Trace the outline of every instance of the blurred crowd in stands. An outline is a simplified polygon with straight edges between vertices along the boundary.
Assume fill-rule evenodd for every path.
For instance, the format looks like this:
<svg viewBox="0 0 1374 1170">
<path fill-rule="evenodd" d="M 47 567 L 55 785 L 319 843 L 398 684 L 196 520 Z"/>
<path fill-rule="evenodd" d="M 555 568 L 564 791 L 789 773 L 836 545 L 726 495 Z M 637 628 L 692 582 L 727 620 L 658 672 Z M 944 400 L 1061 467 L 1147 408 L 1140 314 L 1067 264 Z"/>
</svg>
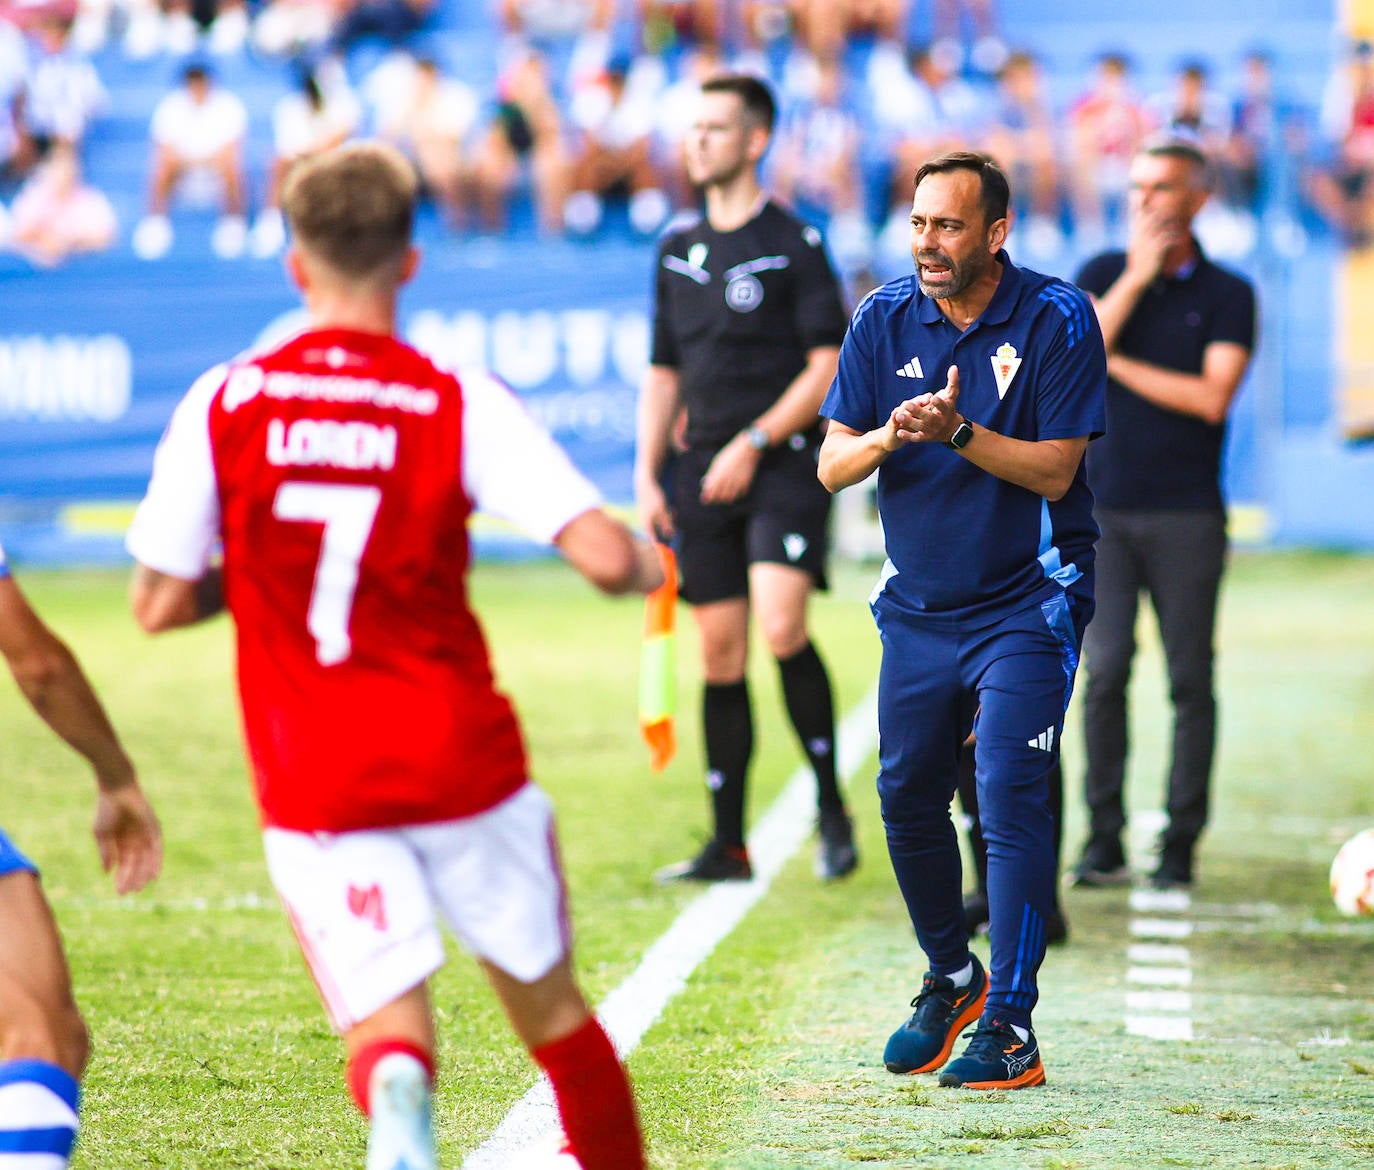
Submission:
<svg viewBox="0 0 1374 1170">
<path fill-rule="evenodd" d="M 832 251 L 851 281 L 885 279 L 907 269 L 906 221 L 912 175 L 920 160 L 944 148 L 973 146 L 994 154 L 1011 173 L 1017 202 L 1014 247 L 1032 264 L 1058 254 L 1068 238 L 1084 253 L 1120 235 L 1128 160 L 1143 137 L 1163 127 L 1195 136 L 1216 162 L 1218 196 L 1200 229 L 1219 257 L 1242 258 L 1299 230 L 1304 215 L 1358 245 L 1374 231 L 1374 51 L 1359 43 L 1332 72 L 1318 108 L 1286 97 L 1272 56 L 1258 48 L 1239 58 L 1181 60 L 1163 88 L 1142 85 L 1126 52 L 1105 52 L 1076 76 L 1047 78 L 1043 63 L 1001 40 L 992 0 L 937 0 L 919 43 L 913 41 L 911 0 L 0 0 L 0 241 L 41 265 L 127 240 L 136 255 L 152 261 L 174 250 L 179 207 L 214 208 L 213 249 L 222 257 L 275 255 L 285 244 L 276 191 L 291 160 L 359 134 L 388 138 L 414 159 L 441 222 L 465 234 L 511 231 L 512 207 L 525 206 L 529 231 L 589 238 L 604 230 L 609 207 L 627 232 L 651 237 L 676 209 L 694 202 L 679 158 L 699 79 L 722 69 L 758 72 L 773 83 L 782 111 L 768 166 L 772 190 L 827 227 Z M 83 177 L 83 144 L 121 97 L 104 85 L 97 65 L 112 53 L 133 61 L 180 60 L 177 82 L 157 103 L 149 121 L 141 218 L 121 226 L 106 195 Z M 457 6 L 483 4 L 492 56 L 480 78 L 455 67 L 440 33 Z M 245 59 L 293 81 L 268 110 L 253 111 L 222 76 L 224 64 Z M 251 168 L 247 143 L 256 136 L 271 147 L 267 165 Z"/>
</svg>

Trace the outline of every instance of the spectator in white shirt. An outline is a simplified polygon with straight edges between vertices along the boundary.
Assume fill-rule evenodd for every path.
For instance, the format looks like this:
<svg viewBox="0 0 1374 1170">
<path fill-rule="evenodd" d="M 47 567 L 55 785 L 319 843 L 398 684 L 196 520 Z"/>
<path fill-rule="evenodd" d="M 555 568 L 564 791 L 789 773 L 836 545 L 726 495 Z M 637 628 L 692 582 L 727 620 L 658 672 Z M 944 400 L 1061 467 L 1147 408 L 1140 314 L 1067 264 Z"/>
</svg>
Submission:
<svg viewBox="0 0 1374 1170">
<path fill-rule="evenodd" d="M 645 236 L 658 231 L 671 208 L 655 165 L 653 144 L 660 73 L 652 67 L 640 69 L 620 59 L 612 59 L 598 78 L 574 94 L 570 117 L 580 132 L 571 172 L 571 191 L 564 209 L 565 227 L 576 235 L 588 235 L 601 226 L 604 197 L 614 188 L 624 186 L 630 195 L 629 213 L 632 229 Z"/>
<path fill-rule="evenodd" d="M 472 184 L 471 135 L 478 119 L 479 103 L 474 91 L 461 80 L 445 76 L 436 60 L 425 58 L 412 61 L 408 72 L 401 63 L 395 66 L 394 83 L 386 87 L 386 97 L 377 108 L 377 135 L 396 146 L 415 164 L 426 190 L 434 198 L 452 225 L 460 228 L 465 222 Z"/>
<path fill-rule="evenodd" d="M 275 256 L 285 244 L 285 227 L 279 204 L 280 187 L 288 170 L 298 160 L 341 144 L 357 132 L 361 119 L 361 107 L 339 62 L 331 57 L 313 71 L 301 71 L 299 90 L 280 98 L 273 110 L 273 154 L 265 206 L 254 223 L 250 238 L 250 249 L 255 257 Z"/>
<path fill-rule="evenodd" d="M 223 211 L 212 236 L 212 248 L 224 259 L 242 255 L 246 242 L 246 187 L 243 168 L 243 149 L 249 120 L 244 104 L 235 94 L 214 83 L 204 65 L 193 64 L 184 69 L 182 84 L 162 98 L 154 110 L 151 126 L 153 156 L 148 213 L 135 230 L 132 243 L 136 254 L 148 260 L 164 256 L 173 243 L 173 229 L 167 213 L 174 193 L 219 200 Z"/>
</svg>

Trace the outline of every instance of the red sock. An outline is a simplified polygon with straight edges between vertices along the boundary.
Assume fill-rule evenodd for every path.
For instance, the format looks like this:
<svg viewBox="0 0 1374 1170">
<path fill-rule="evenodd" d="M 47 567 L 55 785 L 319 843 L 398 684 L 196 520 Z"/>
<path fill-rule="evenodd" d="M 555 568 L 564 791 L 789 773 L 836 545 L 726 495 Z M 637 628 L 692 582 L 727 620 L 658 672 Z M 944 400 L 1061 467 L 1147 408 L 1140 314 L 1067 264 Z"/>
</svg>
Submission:
<svg viewBox="0 0 1374 1170">
<path fill-rule="evenodd" d="M 372 1042 L 350 1056 L 347 1066 L 346 1078 L 355 1103 L 364 1116 L 371 1117 L 368 1098 L 370 1078 L 375 1065 L 386 1056 L 399 1053 L 411 1056 L 424 1067 L 432 1085 L 435 1074 L 435 1064 L 433 1055 L 411 1041 L 399 1038 L 388 1038 Z"/>
<path fill-rule="evenodd" d="M 571 1149 L 586 1170 L 643 1170 L 646 1164 L 630 1083 L 611 1042 L 594 1016 L 576 1032 L 535 1050 L 532 1054 L 548 1075 Z"/>
</svg>

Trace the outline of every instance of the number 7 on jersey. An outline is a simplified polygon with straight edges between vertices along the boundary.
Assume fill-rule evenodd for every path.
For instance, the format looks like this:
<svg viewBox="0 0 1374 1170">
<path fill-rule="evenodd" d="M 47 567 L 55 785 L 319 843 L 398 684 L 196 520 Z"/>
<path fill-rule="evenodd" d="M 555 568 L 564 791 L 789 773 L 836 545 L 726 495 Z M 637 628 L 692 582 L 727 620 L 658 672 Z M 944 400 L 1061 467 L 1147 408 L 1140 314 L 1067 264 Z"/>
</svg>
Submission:
<svg viewBox="0 0 1374 1170">
<path fill-rule="evenodd" d="M 280 485 L 273 502 L 273 516 L 284 521 L 323 523 L 324 529 L 307 615 L 307 628 L 316 641 L 316 658 L 321 665 L 328 666 L 344 663 L 352 652 L 349 626 L 362 556 L 369 538 L 381 500 L 381 489 L 373 486 L 326 484 L 287 481 Z"/>
</svg>

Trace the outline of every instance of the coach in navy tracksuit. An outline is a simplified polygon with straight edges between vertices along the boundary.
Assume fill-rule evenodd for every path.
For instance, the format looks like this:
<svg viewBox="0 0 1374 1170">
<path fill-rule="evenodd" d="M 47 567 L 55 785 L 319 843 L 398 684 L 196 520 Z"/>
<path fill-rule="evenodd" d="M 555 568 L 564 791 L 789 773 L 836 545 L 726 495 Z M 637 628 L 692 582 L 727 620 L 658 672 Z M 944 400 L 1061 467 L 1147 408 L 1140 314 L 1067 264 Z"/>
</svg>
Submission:
<svg viewBox="0 0 1374 1170">
<path fill-rule="evenodd" d="M 960 152 L 930 160 L 917 172 L 910 231 L 916 273 L 875 290 L 854 313 L 823 414 L 833 420 L 821 450 L 820 478 L 833 492 L 878 470 L 878 501 L 889 558 L 870 602 L 881 634 L 879 789 L 893 867 L 929 967 L 911 1017 L 889 1040 L 884 1063 L 896 1073 L 943 1070 L 940 1084 L 1011 1089 L 1044 1082 L 1044 1071 L 1030 1024 L 1054 886 L 1053 826 L 1046 779 L 1057 756 L 1084 628 L 1092 610 L 1092 566 L 1097 529 L 1081 460 L 1090 439 L 1104 432 L 1106 359 L 1099 327 L 1086 295 L 1065 282 L 1015 267 L 1006 255 L 1008 184 L 998 165 L 982 155 Z M 987 973 L 969 948 L 961 902 L 961 861 L 950 810 L 960 749 L 971 729 L 977 733 L 977 786 L 989 858 L 991 965 Z M 946 1065 L 959 1030 L 978 1019 L 978 1027 L 963 1056 Z"/>
</svg>

